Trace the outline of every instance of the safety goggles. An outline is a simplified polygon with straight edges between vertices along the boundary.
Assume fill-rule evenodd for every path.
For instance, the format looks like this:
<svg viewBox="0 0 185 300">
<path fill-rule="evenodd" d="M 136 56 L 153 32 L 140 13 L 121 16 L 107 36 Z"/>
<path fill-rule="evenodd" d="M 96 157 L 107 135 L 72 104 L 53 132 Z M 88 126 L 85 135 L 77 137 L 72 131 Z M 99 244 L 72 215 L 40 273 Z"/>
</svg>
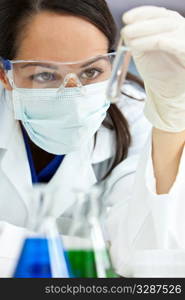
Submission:
<svg viewBox="0 0 185 300">
<path fill-rule="evenodd" d="M 108 80 L 111 75 L 113 62 L 115 57 L 116 53 L 108 53 L 108 54 L 97 56 L 84 61 L 63 63 L 64 62 L 43 61 L 39 61 L 7 60 L 1 59 L 1 64 L 6 72 L 11 85 L 16 88 L 39 89 L 50 89 L 54 88 L 57 89 L 63 87 L 71 87 L 75 86 L 79 87 Z"/>
<path fill-rule="evenodd" d="M 65 62 L 44 61 L 28 60 L 30 61 L 20 60 L 6 60 L 2 58 L 0 60 L 1 67 L 4 69 L 12 87 L 15 88 L 40 89 L 51 89 L 53 88 L 58 89 L 62 87 L 71 87 L 75 86 L 79 87 L 108 80 L 111 78 L 114 63 L 116 55 L 116 52 L 110 53 L 90 58 L 87 60 L 75 62 L 71 62 L 63 63 Z M 119 58 L 119 64 L 122 63 L 127 52 L 126 47 L 122 53 L 121 62 Z M 114 75 L 114 77 L 114 82 L 116 79 Z"/>
</svg>

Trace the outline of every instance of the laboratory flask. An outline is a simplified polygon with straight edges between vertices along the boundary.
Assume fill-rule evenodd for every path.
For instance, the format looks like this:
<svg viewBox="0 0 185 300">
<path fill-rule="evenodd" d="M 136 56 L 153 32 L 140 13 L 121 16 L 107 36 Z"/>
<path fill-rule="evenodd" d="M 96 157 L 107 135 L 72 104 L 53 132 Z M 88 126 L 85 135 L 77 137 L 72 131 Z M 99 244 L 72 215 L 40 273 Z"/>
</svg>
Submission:
<svg viewBox="0 0 185 300">
<path fill-rule="evenodd" d="M 13 277 L 18 278 L 66 278 L 70 277 L 70 272 L 68 263 L 63 246 L 62 239 L 58 232 L 55 219 L 49 215 L 46 209 L 46 198 L 48 202 L 48 197 L 46 197 L 46 193 L 44 185 L 35 185 L 33 187 L 32 202 L 30 218 L 28 226 L 32 231 L 23 241 L 22 246 L 16 267 L 14 272 Z"/>
</svg>

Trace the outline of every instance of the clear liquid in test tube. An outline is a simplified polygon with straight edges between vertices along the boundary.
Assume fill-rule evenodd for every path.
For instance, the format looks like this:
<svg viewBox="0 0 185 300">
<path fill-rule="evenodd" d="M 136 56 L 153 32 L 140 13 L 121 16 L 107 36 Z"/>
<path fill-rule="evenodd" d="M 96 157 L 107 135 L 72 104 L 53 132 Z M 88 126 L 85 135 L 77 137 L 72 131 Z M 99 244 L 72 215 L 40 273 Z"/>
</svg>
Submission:
<svg viewBox="0 0 185 300">
<path fill-rule="evenodd" d="M 121 93 L 121 89 L 125 81 L 128 70 L 129 65 L 131 58 L 131 53 L 129 48 L 124 45 L 123 40 L 121 37 L 120 39 L 116 53 L 116 56 L 113 65 L 112 74 L 110 79 L 109 82 L 107 90 L 107 98 L 112 102 L 110 103 L 115 103 L 117 102 L 119 98 Z"/>
</svg>

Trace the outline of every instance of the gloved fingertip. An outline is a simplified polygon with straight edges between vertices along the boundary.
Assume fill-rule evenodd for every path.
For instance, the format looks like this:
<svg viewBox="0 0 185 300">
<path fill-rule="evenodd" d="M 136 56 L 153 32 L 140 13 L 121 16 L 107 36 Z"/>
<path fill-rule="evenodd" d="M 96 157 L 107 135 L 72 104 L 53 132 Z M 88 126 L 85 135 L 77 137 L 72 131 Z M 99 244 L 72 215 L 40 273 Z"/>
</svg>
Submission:
<svg viewBox="0 0 185 300">
<path fill-rule="evenodd" d="M 121 29 L 120 33 L 123 38 L 125 35 L 125 27 Z"/>
<path fill-rule="evenodd" d="M 121 36 L 123 40 L 125 43 L 126 44 L 128 44 L 128 41 L 125 28 L 124 27 L 121 31 Z"/>
<path fill-rule="evenodd" d="M 123 14 L 122 19 L 123 23 L 126 24 L 130 24 L 132 22 L 132 18 L 130 12 L 127 12 Z"/>
<path fill-rule="evenodd" d="M 121 32 L 121 36 L 124 43 L 124 45 L 129 47 L 130 41 L 127 37 L 124 32 L 124 28 Z"/>
</svg>

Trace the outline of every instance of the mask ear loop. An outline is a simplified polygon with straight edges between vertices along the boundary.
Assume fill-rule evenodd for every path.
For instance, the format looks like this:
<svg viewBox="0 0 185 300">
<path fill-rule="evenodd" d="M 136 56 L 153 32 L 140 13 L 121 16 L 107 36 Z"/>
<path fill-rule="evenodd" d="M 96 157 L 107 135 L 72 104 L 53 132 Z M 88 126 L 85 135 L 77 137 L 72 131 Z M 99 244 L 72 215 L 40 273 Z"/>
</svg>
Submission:
<svg viewBox="0 0 185 300">
<path fill-rule="evenodd" d="M 10 84 L 13 89 L 17 89 L 16 88 L 14 81 L 12 77 L 13 77 L 12 74 L 13 76 L 12 71 L 12 70 L 8 72 L 11 72 L 11 76 L 8 75 L 8 73 L 7 73 L 7 77 Z"/>
<path fill-rule="evenodd" d="M 73 82 L 74 80 L 75 84 L 74 88 L 78 88 L 80 92 L 84 97 L 86 93 L 86 90 L 84 86 L 82 84 L 79 78 L 78 77 L 75 73 L 70 73 L 66 75 L 61 86 L 59 87 L 58 92 L 63 92 L 67 87 L 68 82 L 72 80 Z"/>
<path fill-rule="evenodd" d="M 131 52 L 130 52 L 128 47 L 124 46 L 122 37 L 121 37 L 117 48 L 115 60 L 113 64 L 113 68 L 111 77 L 109 81 L 108 87 L 106 92 L 107 96 L 107 98 L 112 102 L 110 103 L 115 103 L 118 101 L 121 94 L 121 88 L 124 83 L 128 69 L 131 58 Z"/>
</svg>

